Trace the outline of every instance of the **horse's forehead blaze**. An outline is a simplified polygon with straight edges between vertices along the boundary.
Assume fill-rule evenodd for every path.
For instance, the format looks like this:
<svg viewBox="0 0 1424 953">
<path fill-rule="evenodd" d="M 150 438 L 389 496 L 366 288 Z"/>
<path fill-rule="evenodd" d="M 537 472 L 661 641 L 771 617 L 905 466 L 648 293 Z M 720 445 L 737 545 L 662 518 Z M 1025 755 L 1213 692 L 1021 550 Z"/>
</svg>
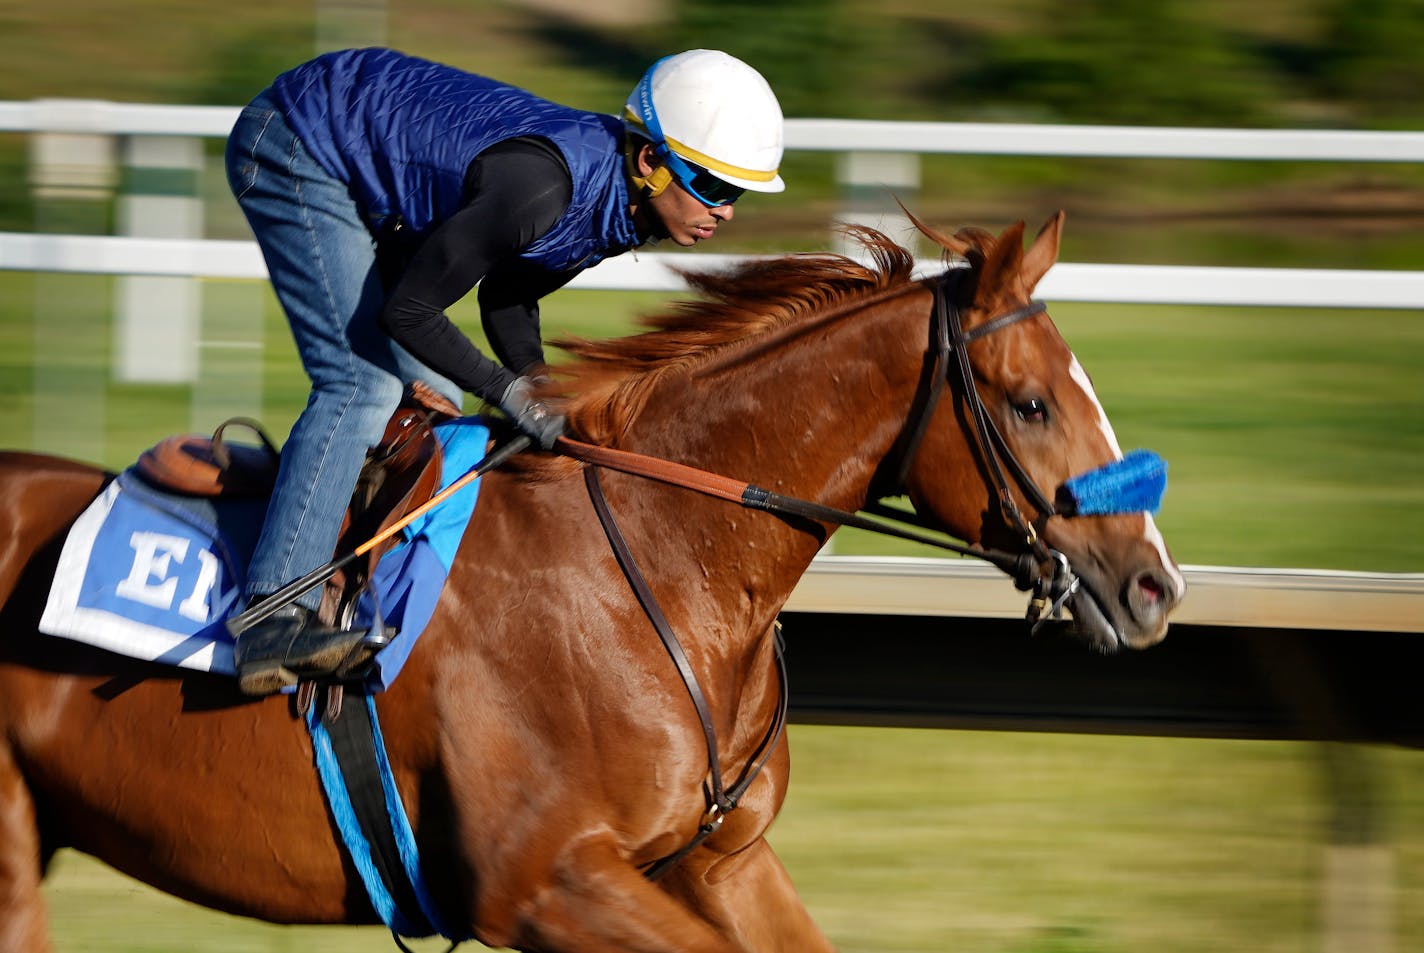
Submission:
<svg viewBox="0 0 1424 953">
<path fill-rule="evenodd" d="M 1186 581 L 1179 567 L 1169 554 L 1164 538 L 1151 513 L 1144 513 L 1144 536 L 1157 555 L 1159 561 L 1168 577 L 1168 581 L 1174 592 L 1179 593 L 1186 592 Z"/>
<path fill-rule="evenodd" d="M 1074 354 L 1070 359 L 1069 376 L 1085 395 L 1097 418 L 1097 425 L 1106 443 L 1116 458 L 1121 458 L 1122 453 L 1114 431 L 1104 409 L 1097 396 L 1088 375 Z"/>
</svg>

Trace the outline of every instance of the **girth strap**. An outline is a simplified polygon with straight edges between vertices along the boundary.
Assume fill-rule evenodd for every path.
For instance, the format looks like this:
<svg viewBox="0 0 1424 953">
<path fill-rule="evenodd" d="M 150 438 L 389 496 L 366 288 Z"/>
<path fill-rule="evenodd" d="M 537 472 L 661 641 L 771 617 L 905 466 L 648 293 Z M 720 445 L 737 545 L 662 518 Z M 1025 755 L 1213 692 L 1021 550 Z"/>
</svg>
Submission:
<svg viewBox="0 0 1424 953">
<path fill-rule="evenodd" d="M 470 937 L 466 931 L 453 932 L 438 910 L 423 873 L 415 837 L 394 782 L 372 696 L 363 694 L 344 704 L 341 716 L 328 720 L 319 713 L 328 706 L 319 703 L 306 714 L 318 774 L 332 818 L 349 857 L 367 891 L 372 907 L 391 931 L 396 945 L 405 951 L 401 936 L 427 936 L 439 933 L 457 943 Z"/>
<path fill-rule="evenodd" d="M 370 848 L 369 863 L 387 892 L 397 914 L 404 917 L 407 924 L 407 935 L 427 936 L 434 930 L 425 919 L 420 902 L 404 867 L 387 805 L 368 697 L 357 697 L 354 704 L 344 706 L 344 716 L 320 724 L 325 728 L 355 820 Z M 313 714 L 313 729 L 321 715 Z"/>
</svg>

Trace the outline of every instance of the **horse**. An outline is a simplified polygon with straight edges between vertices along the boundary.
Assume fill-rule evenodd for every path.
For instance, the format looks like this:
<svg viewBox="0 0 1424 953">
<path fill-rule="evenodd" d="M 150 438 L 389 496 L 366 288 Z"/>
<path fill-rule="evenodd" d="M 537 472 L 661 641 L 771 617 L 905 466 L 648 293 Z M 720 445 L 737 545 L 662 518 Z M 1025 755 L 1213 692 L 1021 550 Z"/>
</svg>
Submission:
<svg viewBox="0 0 1424 953">
<path fill-rule="evenodd" d="M 818 516 L 740 508 L 716 496 L 563 455 L 534 452 L 489 473 L 435 613 L 396 682 L 376 699 L 389 757 L 435 902 L 449 923 L 487 945 L 539 951 L 831 951 L 832 945 L 810 917 L 765 836 L 788 791 L 788 745 L 767 746 L 783 699 L 774 634 L 776 614 L 836 525 Z M 1057 213 L 1027 247 L 1022 221 L 997 235 L 972 227 L 947 235 L 915 222 L 946 254 L 944 274 L 917 277 L 912 254 L 879 232 L 861 230 L 866 255 L 794 254 L 686 276 L 700 295 L 648 321 L 647 331 L 610 341 L 562 340 L 571 357 L 550 386 L 562 395 L 571 438 L 600 447 L 751 481 L 779 495 L 851 512 L 886 496 L 906 496 L 922 522 L 979 548 L 998 547 L 1037 567 L 1052 556 L 1071 565 L 1077 585 L 1052 590 L 1085 643 L 1105 651 L 1146 647 L 1162 639 L 1185 584 L 1149 512 L 1065 518 L 1037 492 L 1123 455 L 1087 376 L 1031 291 L 1057 258 L 1064 213 Z M 49 950 L 40 883 L 57 849 L 75 848 L 165 892 L 218 910 L 282 924 L 379 923 L 337 836 L 313 769 L 312 741 L 290 698 L 245 699 L 225 677 L 160 667 L 37 633 L 37 623 L 66 529 L 113 475 L 77 462 L 17 451 L 0 456 L 0 952 Z M 611 514 L 704 697 L 696 706 L 613 548 L 599 509 Z M 709 757 L 748 778 L 736 804 L 715 818 Z"/>
</svg>

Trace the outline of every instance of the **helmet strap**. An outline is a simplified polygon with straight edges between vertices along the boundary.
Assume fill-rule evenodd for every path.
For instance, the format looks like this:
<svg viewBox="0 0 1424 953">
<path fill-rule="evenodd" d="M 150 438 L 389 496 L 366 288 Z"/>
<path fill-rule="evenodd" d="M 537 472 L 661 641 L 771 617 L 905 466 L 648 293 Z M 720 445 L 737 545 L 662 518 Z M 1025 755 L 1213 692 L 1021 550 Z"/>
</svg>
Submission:
<svg viewBox="0 0 1424 953">
<path fill-rule="evenodd" d="M 673 180 L 673 176 L 665 161 L 658 164 L 646 177 L 638 172 L 638 160 L 644 144 L 651 145 L 662 155 L 655 145 L 633 135 L 629 137 L 626 155 L 629 179 L 648 198 L 655 197 L 663 192 Z"/>
<path fill-rule="evenodd" d="M 663 192 L 673 180 L 673 176 L 666 164 L 657 166 L 640 184 L 649 198 L 655 197 Z"/>
</svg>

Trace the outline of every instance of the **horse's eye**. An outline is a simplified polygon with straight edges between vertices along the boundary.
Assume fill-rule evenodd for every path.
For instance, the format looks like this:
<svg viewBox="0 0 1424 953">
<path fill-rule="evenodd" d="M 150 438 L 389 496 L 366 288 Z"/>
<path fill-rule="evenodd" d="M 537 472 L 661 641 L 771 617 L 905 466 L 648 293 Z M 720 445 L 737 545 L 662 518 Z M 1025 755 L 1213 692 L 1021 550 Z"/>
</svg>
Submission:
<svg viewBox="0 0 1424 953">
<path fill-rule="evenodd" d="M 1049 414 L 1047 406 L 1041 399 L 1035 398 L 1013 403 L 1013 408 L 1016 415 L 1022 421 L 1034 423 L 1047 423 Z"/>
</svg>

